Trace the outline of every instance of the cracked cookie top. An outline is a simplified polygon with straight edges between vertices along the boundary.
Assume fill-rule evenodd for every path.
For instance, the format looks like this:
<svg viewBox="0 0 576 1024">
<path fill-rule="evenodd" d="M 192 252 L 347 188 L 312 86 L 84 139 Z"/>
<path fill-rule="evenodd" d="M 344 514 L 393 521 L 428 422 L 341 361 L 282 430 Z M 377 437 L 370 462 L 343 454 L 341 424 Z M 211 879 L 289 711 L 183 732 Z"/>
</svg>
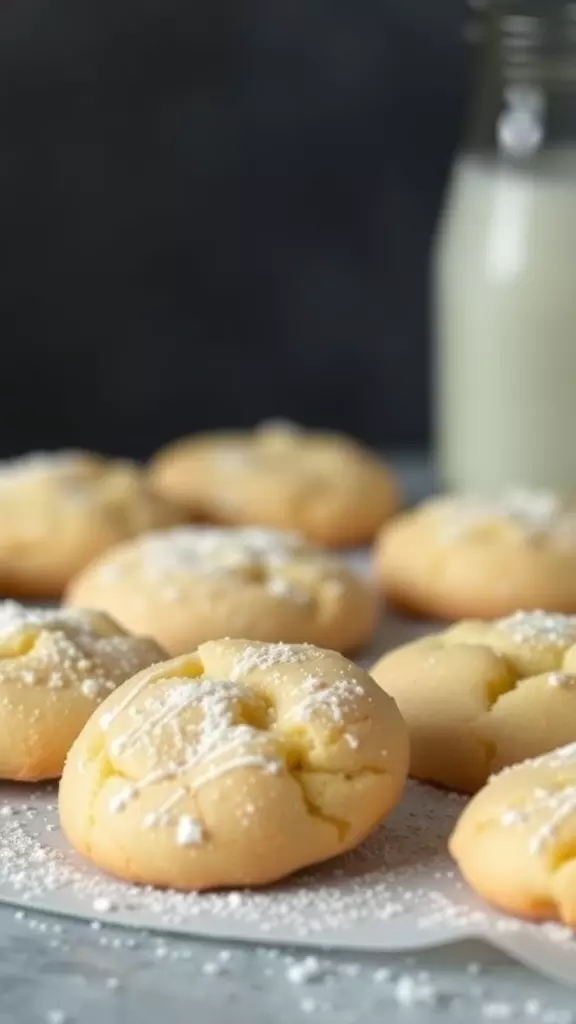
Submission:
<svg viewBox="0 0 576 1024">
<path fill-rule="evenodd" d="M 308 645 L 269 644 L 224 640 L 205 643 L 198 650 L 140 673 L 112 696 L 92 719 L 72 749 L 61 783 L 61 820 L 72 845 L 114 874 L 137 881 L 186 889 L 263 884 L 354 847 L 394 805 L 404 784 L 408 757 L 406 728 L 394 703 L 365 672 L 336 653 Z"/>
<path fill-rule="evenodd" d="M 524 917 L 557 918 L 574 928 L 576 923 L 576 741 L 539 757 L 527 760 L 494 776 L 466 807 L 450 839 L 450 850 L 470 884 L 493 903 Z"/>
<path fill-rule="evenodd" d="M 23 597 L 58 597 L 74 574 L 111 545 L 144 531 L 183 522 L 187 517 L 181 509 L 153 491 L 142 468 L 128 461 L 108 459 L 88 452 L 64 452 L 38 453 L 0 463 L 0 587 L 3 592 Z"/>
<path fill-rule="evenodd" d="M 520 611 L 492 622 L 464 621 L 440 634 L 422 638 L 382 657 L 371 672 L 379 684 L 395 698 L 407 724 L 411 739 L 411 772 L 415 777 L 459 790 L 474 792 L 497 770 L 538 755 L 576 740 L 576 616 Z"/>
<path fill-rule="evenodd" d="M 340 650 L 351 650 L 370 639 L 377 613 L 377 600 L 372 587 L 332 554 L 308 544 L 297 534 L 262 528 L 222 528 L 187 526 L 149 533 L 111 549 L 73 580 L 68 592 L 69 604 L 104 608 L 133 630 L 153 635 L 173 655 L 194 649 L 200 642 L 225 636 L 294 642 L 305 641 Z"/>
<path fill-rule="evenodd" d="M 0 741 L 0 778 L 26 781 L 59 777 L 69 748 L 94 710 L 113 690 L 136 672 L 162 659 L 165 653 L 153 640 L 128 634 L 106 614 L 97 611 L 51 609 L 25 607 L 12 601 L 0 602 L 0 715 L 3 731 Z"/>
</svg>

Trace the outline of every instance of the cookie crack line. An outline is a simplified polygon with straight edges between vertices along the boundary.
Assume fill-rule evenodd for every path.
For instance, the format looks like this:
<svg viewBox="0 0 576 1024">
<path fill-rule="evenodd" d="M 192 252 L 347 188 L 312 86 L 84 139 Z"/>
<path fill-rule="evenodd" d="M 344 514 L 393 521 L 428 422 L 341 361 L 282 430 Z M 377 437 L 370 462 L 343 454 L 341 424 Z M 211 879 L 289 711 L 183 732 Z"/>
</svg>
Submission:
<svg viewBox="0 0 576 1024">
<path fill-rule="evenodd" d="M 313 800 L 308 791 L 302 775 L 327 774 L 340 775 L 351 780 L 364 775 L 388 775 L 388 772 L 378 772 L 367 769 L 353 774 L 340 772 L 326 772 L 321 770 L 297 769 L 291 770 L 286 766 L 286 775 L 294 780 L 300 791 L 306 810 L 309 815 L 335 828 L 341 843 L 346 839 L 351 826 L 349 821 L 325 813 L 319 803 Z M 94 791 L 87 810 L 87 817 L 89 829 L 87 840 L 87 852 L 90 857 L 91 844 L 90 835 L 95 826 L 95 808 L 107 782 L 117 780 L 129 784 L 137 783 L 139 778 L 115 768 L 103 750 L 99 756 L 105 758 L 105 766 L 103 764 L 98 787 Z M 195 813 L 195 818 L 202 827 L 204 826 L 200 813 Z M 185 786 L 183 795 L 188 795 L 188 791 Z M 190 793 L 199 791 L 191 787 Z M 211 781 L 208 777 L 202 785 Z"/>
<path fill-rule="evenodd" d="M 544 674 L 549 676 L 563 673 L 561 664 L 546 673 L 535 673 L 528 675 L 518 675 L 508 687 L 500 692 L 493 698 L 488 700 L 488 705 L 484 712 L 475 719 L 471 726 L 471 730 L 474 740 L 483 750 L 485 755 L 486 769 L 490 774 L 498 753 L 498 745 L 496 741 L 489 738 L 478 735 L 478 730 L 483 729 L 486 716 L 489 720 L 497 705 L 511 694 L 522 690 L 523 686 L 540 675 Z M 503 655 L 499 655 L 506 664 L 511 667 L 509 660 Z"/>
<path fill-rule="evenodd" d="M 290 775 L 298 786 L 300 790 L 304 805 L 309 816 L 335 828 L 337 833 L 339 842 L 344 842 L 351 828 L 351 823 L 346 820 L 325 813 L 320 804 L 313 800 L 308 792 L 304 781 L 300 776 L 298 772 L 290 772 Z"/>
<path fill-rule="evenodd" d="M 300 789 L 307 813 L 311 816 L 323 821 L 336 829 L 339 841 L 344 843 L 352 824 L 344 819 L 325 813 L 320 804 L 313 800 L 308 791 L 304 776 L 325 776 L 338 777 L 351 782 L 362 777 L 390 777 L 389 771 L 372 768 L 368 766 L 352 771 L 323 768 L 319 767 L 312 768 L 303 763 L 293 767 L 288 764 L 286 759 L 290 751 L 279 750 L 279 754 L 284 760 L 280 763 L 287 777 L 291 777 Z M 92 795 L 87 815 L 88 825 L 88 853 L 91 847 L 90 834 L 95 825 L 95 807 L 106 783 L 112 779 L 122 781 L 130 792 L 130 799 L 138 798 L 142 791 L 142 781 L 138 775 L 124 771 L 115 765 L 104 744 L 97 754 L 90 759 L 93 763 L 104 760 L 99 769 L 99 785 Z M 208 762 L 198 780 L 187 785 L 183 781 L 178 791 L 179 800 L 196 793 L 205 785 L 217 779 L 222 773 L 222 766 L 226 775 L 248 765 L 245 757 L 238 763 L 233 761 L 223 766 L 213 765 L 214 775 Z M 173 765 L 175 779 L 184 770 L 185 766 Z M 164 812 L 161 807 L 150 815 L 161 820 Z M 200 827 L 205 828 L 201 816 L 195 812 L 194 817 Z M 122 811 L 127 804 L 121 799 L 116 811 Z M 264 772 L 270 769 L 257 763 L 255 767 L 260 767 Z M 163 781 L 166 772 L 161 772 L 162 778 L 157 781 Z"/>
</svg>

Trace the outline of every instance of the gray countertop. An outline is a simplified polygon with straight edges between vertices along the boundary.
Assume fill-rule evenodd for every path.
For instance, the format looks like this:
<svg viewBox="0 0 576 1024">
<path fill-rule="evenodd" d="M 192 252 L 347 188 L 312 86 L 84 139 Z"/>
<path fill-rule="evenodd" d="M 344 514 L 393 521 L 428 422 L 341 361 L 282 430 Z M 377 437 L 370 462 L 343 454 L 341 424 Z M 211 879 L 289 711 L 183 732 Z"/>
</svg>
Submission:
<svg viewBox="0 0 576 1024">
<path fill-rule="evenodd" d="M 11 906 L 0 907 L 0 1024 L 96 1024 L 122 1022 L 126 1024 L 185 1024 L 236 1024 L 240 1020 L 256 1024 L 293 1024 L 310 1019 L 334 1024 L 421 1023 L 443 1020 L 469 1024 L 486 1021 L 540 1021 L 544 1024 L 567 1024 L 576 1018 L 576 991 L 540 978 L 483 945 L 469 942 L 415 956 L 321 956 L 311 963 L 311 979 L 298 982 L 307 953 L 229 945 L 225 947 L 212 943 L 146 934 L 30 913 L 23 916 Z"/>
<path fill-rule="evenodd" d="M 467 1024 L 485 1021 L 540 1021 L 544 1024 L 576 1024 L 576 991 L 545 980 L 480 943 L 464 943 L 414 956 L 327 955 L 306 953 L 229 944 L 225 947 L 210 942 L 147 934 L 22 911 L 0 904 L 0 1024 L 114 1024 L 121 1021 L 125 1024 L 236 1024 L 241 1020 L 256 1024 L 290 1024 L 310 1020 L 339 1024 L 412 1022 L 419 1024 L 443 1020 Z M 431 477 L 419 460 L 403 466 L 410 499 L 429 489 Z"/>
</svg>

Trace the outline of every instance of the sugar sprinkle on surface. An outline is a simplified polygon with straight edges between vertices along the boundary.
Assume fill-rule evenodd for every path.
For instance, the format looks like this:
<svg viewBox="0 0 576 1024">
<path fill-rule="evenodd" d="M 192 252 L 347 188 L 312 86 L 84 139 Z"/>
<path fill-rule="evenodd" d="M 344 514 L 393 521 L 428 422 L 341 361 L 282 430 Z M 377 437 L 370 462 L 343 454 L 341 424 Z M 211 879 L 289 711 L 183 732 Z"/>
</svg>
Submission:
<svg viewBox="0 0 576 1024">
<path fill-rule="evenodd" d="M 159 890 L 122 883 L 92 870 L 84 863 L 71 858 L 45 827 L 56 819 L 56 810 L 46 811 L 54 799 L 39 788 L 11 800 L 15 813 L 0 820 L 0 886 L 25 903 L 40 900 L 46 905 L 57 904 L 61 893 L 86 917 L 94 916 L 94 900 L 104 898 L 114 905 L 117 920 L 134 912 L 149 926 L 160 930 L 201 929 L 205 914 L 213 924 L 225 928 L 229 919 L 257 939 L 268 940 L 278 930 L 314 944 L 316 936 L 343 935 L 350 929 L 367 926 L 382 928 L 408 913 L 425 938 L 428 929 L 442 928 L 455 937 L 473 928 L 497 935 L 502 925 L 576 953 L 576 942 L 570 930 L 560 925 L 534 925 L 508 920 L 489 909 L 471 908 L 445 856 L 445 844 L 465 801 L 410 781 L 404 802 L 362 846 L 335 862 L 306 871 L 269 890 L 192 893 Z M 427 990 L 430 981 L 420 973 L 397 989 L 404 1004 L 444 998 L 443 994 Z M 383 985 L 389 980 L 396 998 L 397 977 L 386 968 L 376 968 L 373 980 Z M 301 984 L 320 985 L 313 959 L 309 981 Z M 351 969 L 361 970 L 358 964 L 347 964 L 337 970 Z M 422 864 L 427 864 L 427 884 L 423 885 Z M 227 963 L 215 954 L 209 962 Z M 100 929 L 96 934 L 109 941 Z M 164 940 L 157 948 L 166 950 Z"/>
</svg>

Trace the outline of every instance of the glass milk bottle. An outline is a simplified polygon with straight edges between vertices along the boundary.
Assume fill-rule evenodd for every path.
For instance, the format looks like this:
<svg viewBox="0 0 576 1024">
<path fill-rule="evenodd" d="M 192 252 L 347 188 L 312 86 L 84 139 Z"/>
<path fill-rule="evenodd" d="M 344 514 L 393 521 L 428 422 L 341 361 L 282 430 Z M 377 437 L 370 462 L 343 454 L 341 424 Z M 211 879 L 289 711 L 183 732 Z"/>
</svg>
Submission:
<svg viewBox="0 0 576 1024">
<path fill-rule="evenodd" d="M 515 486 L 545 488 L 576 494 L 576 4 L 552 0 L 495 0 L 483 13 L 479 80 L 466 143 L 455 162 L 436 239 L 433 261 L 436 451 L 440 482 L 447 487 L 485 493 Z"/>
</svg>

